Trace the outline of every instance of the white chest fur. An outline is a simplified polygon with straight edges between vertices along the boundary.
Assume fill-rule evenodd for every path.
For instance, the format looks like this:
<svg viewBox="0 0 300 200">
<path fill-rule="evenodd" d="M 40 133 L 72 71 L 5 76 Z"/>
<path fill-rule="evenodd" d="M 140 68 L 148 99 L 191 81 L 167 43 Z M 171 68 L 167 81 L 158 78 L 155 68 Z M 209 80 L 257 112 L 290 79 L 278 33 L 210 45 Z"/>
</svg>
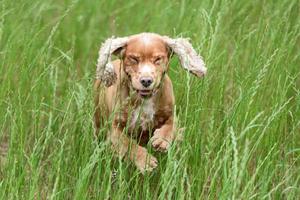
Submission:
<svg viewBox="0 0 300 200">
<path fill-rule="evenodd" d="M 154 103 L 152 99 L 146 99 L 148 100 L 144 100 L 144 101 L 140 106 L 136 107 L 134 111 L 132 113 L 131 128 L 141 127 L 143 130 L 147 130 L 153 125 L 154 113 L 155 115 Z"/>
</svg>

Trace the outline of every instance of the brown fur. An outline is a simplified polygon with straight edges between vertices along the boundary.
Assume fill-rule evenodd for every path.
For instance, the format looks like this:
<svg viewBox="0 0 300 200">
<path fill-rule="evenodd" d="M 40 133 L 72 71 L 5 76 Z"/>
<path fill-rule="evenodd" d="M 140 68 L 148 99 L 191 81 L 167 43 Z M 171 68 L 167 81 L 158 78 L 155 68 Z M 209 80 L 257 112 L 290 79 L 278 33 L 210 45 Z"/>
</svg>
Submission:
<svg viewBox="0 0 300 200">
<path fill-rule="evenodd" d="M 95 120 L 96 132 L 109 117 L 112 116 L 112 127 L 107 136 L 112 145 L 114 151 L 121 157 L 125 156 L 135 163 L 138 169 L 143 172 L 153 170 L 157 165 L 157 159 L 148 153 L 146 149 L 142 146 L 150 142 L 155 149 L 163 152 L 167 151 L 175 137 L 175 128 L 173 112 L 175 103 L 172 84 L 171 80 L 166 73 L 169 67 L 170 50 L 168 46 L 161 36 L 154 34 L 146 33 L 131 36 L 125 46 L 117 49 L 113 53 L 122 57 L 112 62 L 114 72 L 116 76 L 116 81 L 111 86 L 107 87 L 98 80 L 96 80 L 94 85 L 95 93 Z M 149 87 L 145 87 L 140 81 L 145 77 L 151 78 L 153 82 Z"/>
</svg>

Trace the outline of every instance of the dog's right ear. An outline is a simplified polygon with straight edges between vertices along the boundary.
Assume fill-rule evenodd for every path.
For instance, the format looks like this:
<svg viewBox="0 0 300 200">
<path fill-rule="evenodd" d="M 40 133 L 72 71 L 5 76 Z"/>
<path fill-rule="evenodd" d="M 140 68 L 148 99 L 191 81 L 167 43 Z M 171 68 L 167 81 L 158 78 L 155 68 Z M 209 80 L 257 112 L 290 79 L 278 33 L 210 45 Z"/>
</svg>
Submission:
<svg viewBox="0 0 300 200">
<path fill-rule="evenodd" d="M 197 54 L 197 53 L 187 38 L 177 38 L 173 39 L 167 36 L 162 36 L 163 41 L 166 43 L 170 51 L 168 51 L 172 53 L 174 52 L 179 58 L 182 67 L 186 70 L 190 72 L 198 77 L 201 77 L 205 75 L 207 71 L 207 69 L 201 56 Z"/>
<path fill-rule="evenodd" d="M 107 39 L 101 46 L 101 47 L 99 51 L 99 56 L 97 62 L 96 79 L 99 79 L 107 87 L 108 87 L 115 83 L 115 82 L 117 78 L 116 73 L 115 73 L 113 64 L 111 62 L 111 58 L 112 54 L 122 56 L 122 54 L 123 50 L 127 43 L 129 39 L 128 37 L 123 37 L 115 38 L 114 37 Z"/>
</svg>

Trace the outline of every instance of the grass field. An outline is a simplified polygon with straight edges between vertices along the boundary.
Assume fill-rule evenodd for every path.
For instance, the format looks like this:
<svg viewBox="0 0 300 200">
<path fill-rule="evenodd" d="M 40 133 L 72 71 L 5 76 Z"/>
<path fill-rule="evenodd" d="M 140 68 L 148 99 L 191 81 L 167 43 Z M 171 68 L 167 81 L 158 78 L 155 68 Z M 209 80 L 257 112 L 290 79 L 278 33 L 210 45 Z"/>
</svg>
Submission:
<svg viewBox="0 0 300 200">
<path fill-rule="evenodd" d="M 300 2 L 296 0 L 236 0 L 214 1 L 206 0 L 158 1 L 32 0 L 0 0 L 0 199 L 224 199 L 300 199 Z M 175 89 L 176 109 L 180 125 L 186 128 L 183 141 L 173 146 L 167 154 L 152 153 L 159 159 L 159 168 L 153 173 L 141 176 L 132 164 L 114 158 L 103 137 L 107 128 L 103 128 L 99 145 L 93 136 L 93 94 L 92 87 L 95 75 L 97 54 L 101 43 L 111 35 L 123 36 L 141 32 L 155 32 L 175 37 L 190 37 L 194 47 L 202 54 L 209 72 L 203 80 L 191 76 L 181 69 L 176 58 L 172 60 L 170 74 Z"/>
</svg>

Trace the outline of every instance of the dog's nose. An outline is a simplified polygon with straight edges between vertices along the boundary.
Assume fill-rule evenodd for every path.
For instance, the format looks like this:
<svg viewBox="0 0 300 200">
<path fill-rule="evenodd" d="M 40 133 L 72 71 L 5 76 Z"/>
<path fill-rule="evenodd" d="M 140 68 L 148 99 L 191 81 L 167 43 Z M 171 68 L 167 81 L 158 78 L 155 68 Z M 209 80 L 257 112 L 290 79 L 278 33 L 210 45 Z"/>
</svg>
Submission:
<svg viewBox="0 0 300 200">
<path fill-rule="evenodd" d="M 151 77 L 142 77 L 140 80 L 141 84 L 145 87 L 147 88 L 148 87 L 152 84 L 153 80 Z"/>
</svg>

